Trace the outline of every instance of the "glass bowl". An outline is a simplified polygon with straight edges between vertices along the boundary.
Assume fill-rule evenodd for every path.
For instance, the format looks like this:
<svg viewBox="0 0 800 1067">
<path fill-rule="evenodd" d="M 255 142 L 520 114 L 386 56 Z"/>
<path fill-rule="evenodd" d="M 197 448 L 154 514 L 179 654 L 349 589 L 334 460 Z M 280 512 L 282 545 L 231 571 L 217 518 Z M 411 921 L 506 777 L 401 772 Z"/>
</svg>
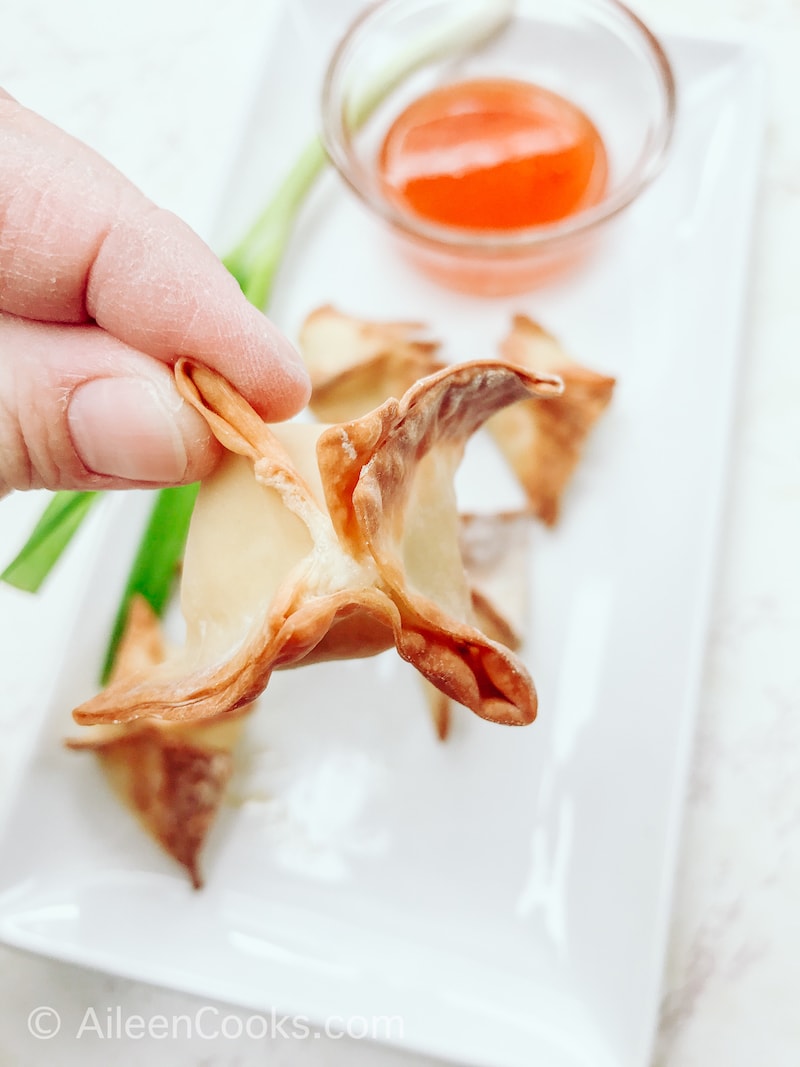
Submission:
<svg viewBox="0 0 800 1067">
<path fill-rule="evenodd" d="M 675 84 L 670 64 L 660 43 L 642 21 L 617 0 L 381 0 L 359 16 L 340 41 L 327 65 L 322 96 L 322 140 L 332 164 L 364 205 L 387 224 L 420 269 L 444 285 L 484 296 L 525 292 L 583 259 L 607 224 L 632 203 L 663 166 L 675 122 Z M 608 175 L 599 199 L 562 218 L 521 228 L 479 229 L 444 224 L 419 215 L 387 192 L 377 164 L 387 131 L 410 104 L 436 88 L 477 79 L 511 79 L 537 85 L 568 100 L 586 115 L 599 133 L 607 155 Z"/>
</svg>

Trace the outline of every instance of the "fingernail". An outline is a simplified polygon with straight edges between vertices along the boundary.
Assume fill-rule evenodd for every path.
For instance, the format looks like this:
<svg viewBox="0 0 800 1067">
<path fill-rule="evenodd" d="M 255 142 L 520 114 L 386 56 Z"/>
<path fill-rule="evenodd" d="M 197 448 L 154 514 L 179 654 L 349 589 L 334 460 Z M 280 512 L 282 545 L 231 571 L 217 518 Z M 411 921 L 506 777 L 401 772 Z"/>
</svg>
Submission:
<svg viewBox="0 0 800 1067">
<path fill-rule="evenodd" d="M 82 384 L 72 395 L 68 411 L 69 427 L 75 449 L 85 466 L 95 473 L 132 481 L 163 483 L 179 482 L 186 472 L 188 464 L 187 452 L 177 421 L 178 397 L 174 405 L 153 382 L 130 378 L 100 378 Z"/>
</svg>

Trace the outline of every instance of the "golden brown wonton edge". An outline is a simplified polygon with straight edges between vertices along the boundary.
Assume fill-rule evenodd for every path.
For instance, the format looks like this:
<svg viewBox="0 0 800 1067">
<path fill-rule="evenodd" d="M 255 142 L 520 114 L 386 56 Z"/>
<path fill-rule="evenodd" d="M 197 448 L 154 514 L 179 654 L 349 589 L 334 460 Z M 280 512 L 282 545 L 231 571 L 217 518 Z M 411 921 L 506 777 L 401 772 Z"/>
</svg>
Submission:
<svg viewBox="0 0 800 1067">
<path fill-rule="evenodd" d="M 564 494 L 579 462 L 589 433 L 611 400 L 616 379 L 585 367 L 570 358 L 555 337 L 533 320 L 523 315 L 515 315 L 510 333 L 501 344 L 501 356 L 511 364 L 525 368 L 531 372 L 558 375 L 564 382 L 564 394 L 546 405 L 536 405 L 526 401 L 498 412 L 488 421 L 487 426 L 524 489 L 531 509 L 545 524 L 553 526 L 559 518 Z"/>
</svg>

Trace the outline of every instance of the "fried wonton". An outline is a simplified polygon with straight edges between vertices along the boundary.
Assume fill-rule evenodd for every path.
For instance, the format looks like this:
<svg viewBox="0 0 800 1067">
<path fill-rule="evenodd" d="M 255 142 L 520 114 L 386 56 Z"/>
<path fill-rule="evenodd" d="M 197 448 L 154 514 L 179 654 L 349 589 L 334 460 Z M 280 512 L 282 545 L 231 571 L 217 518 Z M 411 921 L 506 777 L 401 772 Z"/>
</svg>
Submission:
<svg viewBox="0 0 800 1067">
<path fill-rule="evenodd" d="M 83 736 L 66 740 L 68 748 L 94 752 L 116 794 L 163 849 L 187 870 L 196 889 L 201 887 L 200 854 L 224 796 L 233 768 L 232 750 L 237 741 L 244 719 L 243 713 L 220 722 L 194 724 L 144 718 L 125 724 L 110 724 L 87 727 Z M 126 684 L 135 677 L 144 677 L 168 657 L 159 621 L 145 598 L 133 598 L 111 679 L 115 684 Z"/>
<path fill-rule="evenodd" d="M 582 367 L 568 356 L 555 338 L 531 319 L 518 314 L 513 321 L 513 329 L 501 346 L 501 354 L 506 361 L 534 373 L 559 375 L 564 383 L 564 394 L 550 404 L 540 405 L 525 402 L 505 409 L 492 417 L 487 425 L 524 488 L 532 511 L 549 526 L 558 520 L 563 493 L 578 463 L 588 434 L 611 400 L 616 379 Z"/>
<path fill-rule="evenodd" d="M 436 358 L 439 345 L 421 337 L 425 327 L 415 322 L 377 322 L 359 319 L 345 314 L 330 306 L 323 306 L 310 313 L 300 330 L 299 345 L 312 382 L 311 412 L 321 421 L 331 423 L 355 419 L 376 408 L 390 397 L 401 397 L 417 380 L 443 368 Z"/>
<path fill-rule="evenodd" d="M 296 422 L 269 428 L 228 382 L 215 373 L 184 358 L 175 367 L 179 390 L 203 415 L 217 438 L 231 453 L 200 490 L 189 534 L 182 581 L 182 606 L 188 628 L 185 650 L 146 678 L 117 681 L 75 711 L 78 723 L 125 722 L 144 717 L 196 722 L 221 718 L 255 699 L 265 689 L 273 669 L 321 660 L 369 655 L 393 646 L 437 688 L 486 719 L 508 724 L 525 724 L 536 716 L 535 686 L 519 658 L 475 627 L 469 588 L 460 556 L 453 476 L 467 439 L 499 408 L 535 396 L 549 398 L 561 392 L 560 379 L 489 360 L 450 367 L 418 382 L 399 401 L 392 399 L 356 421 L 327 427 Z"/>
</svg>

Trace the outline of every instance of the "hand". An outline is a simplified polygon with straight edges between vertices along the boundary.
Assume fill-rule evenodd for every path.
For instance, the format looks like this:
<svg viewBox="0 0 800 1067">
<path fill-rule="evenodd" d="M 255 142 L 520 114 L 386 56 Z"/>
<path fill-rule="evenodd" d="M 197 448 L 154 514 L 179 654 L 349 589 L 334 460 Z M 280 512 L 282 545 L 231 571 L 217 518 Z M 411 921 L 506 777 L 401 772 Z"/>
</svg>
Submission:
<svg viewBox="0 0 800 1067">
<path fill-rule="evenodd" d="M 191 355 L 228 376 L 265 419 L 276 421 L 293 415 L 308 399 L 308 380 L 298 355 L 269 321 L 244 298 L 237 284 L 207 246 L 175 216 L 156 207 L 107 162 L 85 146 L 26 109 L 0 90 L 0 496 L 12 489 L 115 488 L 189 483 L 211 471 L 221 452 L 201 417 L 180 399 L 169 367 L 179 355 Z"/>
</svg>

